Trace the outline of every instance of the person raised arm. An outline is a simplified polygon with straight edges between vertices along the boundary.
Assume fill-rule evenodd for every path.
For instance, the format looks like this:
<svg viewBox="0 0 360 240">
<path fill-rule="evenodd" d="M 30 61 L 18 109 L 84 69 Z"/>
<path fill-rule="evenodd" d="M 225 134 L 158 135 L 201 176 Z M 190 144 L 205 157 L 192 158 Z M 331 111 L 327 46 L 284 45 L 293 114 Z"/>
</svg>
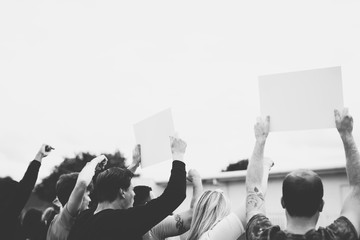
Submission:
<svg viewBox="0 0 360 240">
<path fill-rule="evenodd" d="M 190 229 L 191 221 L 192 221 L 193 209 L 195 206 L 197 200 L 200 196 L 202 194 L 203 190 L 202 180 L 199 173 L 195 169 L 191 169 L 188 173 L 187 179 L 193 186 L 193 193 L 189 209 L 185 211 L 166 218 L 154 227 L 151 230 L 149 234 L 144 236 L 143 239 L 164 239 L 170 237 L 181 235 Z"/>
<path fill-rule="evenodd" d="M 346 160 L 346 166 L 347 174 L 350 186 L 350 192 L 343 204 L 341 212 L 341 216 L 346 217 L 354 225 L 359 237 L 360 229 L 360 165 L 360 156 L 354 138 L 352 134 L 353 128 L 353 118 L 349 114 L 347 109 L 344 109 L 341 113 L 338 110 L 334 110 L 336 127 L 339 133 L 342 140 L 345 152 Z"/>
<path fill-rule="evenodd" d="M 178 233 L 181 234 L 189 230 L 191 224 L 193 213 L 194 208 L 198 198 L 200 197 L 203 191 L 203 189 L 202 180 L 200 175 L 197 170 L 193 169 L 189 169 L 188 175 L 187 179 L 191 182 L 193 186 L 193 190 L 192 197 L 190 204 L 190 209 L 184 212 L 175 215 L 174 217 L 176 222 L 176 226 L 178 230 Z"/>
<path fill-rule="evenodd" d="M 184 159 L 184 155 L 186 150 L 187 145 L 181 138 L 170 137 L 170 143 L 173 160 L 171 174 L 168 184 L 166 188 L 162 194 L 157 198 L 153 199 L 143 206 L 136 207 L 131 209 L 136 217 L 136 223 L 139 227 L 138 231 L 143 235 L 170 214 L 182 203 L 186 196 L 186 175 Z"/>
<path fill-rule="evenodd" d="M 193 193 L 192 198 L 190 204 L 190 209 L 192 210 L 194 207 L 198 198 L 199 198 L 203 191 L 202 179 L 199 173 L 196 169 L 190 169 L 188 173 L 188 175 L 187 179 L 192 183 L 193 187 Z"/>
<path fill-rule="evenodd" d="M 43 144 L 35 156 L 34 160 L 30 163 L 23 177 L 20 181 L 17 189 L 10 202 L 10 206 L 8 206 L 8 210 L 12 210 L 17 217 L 22 210 L 28 200 L 36 182 L 38 175 L 39 169 L 41 165 L 43 158 L 48 156 L 49 154 L 54 148 L 47 144 Z"/>
<path fill-rule="evenodd" d="M 14 189 L 12 189 L 10 194 L 8 193 L 0 207 L 0 225 L 2 226 L 0 229 L 0 239 L 10 239 L 15 238 L 15 235 L 19 233 L 17 228 L 18 224 L 18 218 L 21 212 L 29 198 L 37 179 L 39 170 L 41 163 L 42 159 L 50 153 L 53 148 L 49 145 L 43 144 L 40 149 L 37 153 L 33 161 L 31 161 L 22 179 L 18 183 L 14 181 L 15 184 L 13 185 Z"/>
<path fill-rule="evenodd" d="M 246 179 L 246 191 L 247 195 L 246 200 L 246 216 L 247 222 L 255 215 L 260 213 L 265 215 L 265 193 L 266 193 L 269 170 L 272 165 L 272 161 L 264 161 L 264 149 L 267 137 L 269 133 L 270 117 L 268 115 L 265 120 L 258 118 L 258 120 L 254 127 L 255 136 L 256 140 L 254 149 L 248 165 Z"/>
<path fill-rule="evenodd" d="M 105 167 L 106 163 L 107 163 L 107 159 L 104 155 L 100 155 L 95 158 L 91 161 L 87 163 L 86 164 L 79 174 L 74 188 L 72 192 L 66 205 L 67 209 L 69 212 L 71 216 L 76 216 L 78 213 L 88 186 L 90 184 L 95 173 L 95 170 L 98 166 L 103 165 L 100 167 Z"/>
<path fill-rule="evenodd" d="M 134 149 L 133 152 L 133 160 L 131 164 L 127 169 L 131 171 L 133 173 L 135 173 L 137 169 L 140 165 L 141 161 L 141 149 L 140 144 L 137 144 Z"/>
</svg>

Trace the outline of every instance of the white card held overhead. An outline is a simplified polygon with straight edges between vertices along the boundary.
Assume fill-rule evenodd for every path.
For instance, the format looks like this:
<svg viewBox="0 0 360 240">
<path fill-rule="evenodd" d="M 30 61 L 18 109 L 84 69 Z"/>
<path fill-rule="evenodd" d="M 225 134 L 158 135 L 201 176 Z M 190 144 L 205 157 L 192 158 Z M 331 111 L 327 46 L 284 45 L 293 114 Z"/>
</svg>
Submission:
<svg viewBox="0 0 360 240">
<path fill-rule="evenodd" d="M 142 167 L 146 167 L 160 162 L 172 159 L 172 156 L 170 144 L 170 140 L 169 136 L 174 136 L 175 133 L 171 110 L 167 109 L 134 125 L 134 130 L 136 142 L 141 145 L 141 163 Z"/>
<path fill-rule="evenodd" d="M 331 128 L 335 127 L 334 116 L 334 109 L 343 109 L 343 98 L 341 74 L 341 67 L 326 68 L 303 71 L 286 73 L 261 76 L 259 78 L 260 102 L 261 114 L 264 117 L 270 115 L 270 131 L 278 131 L 299 130 L 316 129 Z"/>
</svg>

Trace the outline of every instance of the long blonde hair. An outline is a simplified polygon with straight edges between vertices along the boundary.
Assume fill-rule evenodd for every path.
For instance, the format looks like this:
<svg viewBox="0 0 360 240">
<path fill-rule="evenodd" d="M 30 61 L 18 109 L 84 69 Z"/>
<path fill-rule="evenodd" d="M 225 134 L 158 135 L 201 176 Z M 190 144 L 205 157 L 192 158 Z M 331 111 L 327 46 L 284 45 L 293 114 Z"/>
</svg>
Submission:
<svg viewBox="0 0 360 240">
<path fill-rule="evenodd" d="M 220 221 L 230 213 L 230 204 L 228 199 L 221 190 L 207 190 L 202 194 L 197 202 L 194 210 L 191 224 L 187 240 L 197 240 L 207 231 L 211 229 Z"/>
</svg>

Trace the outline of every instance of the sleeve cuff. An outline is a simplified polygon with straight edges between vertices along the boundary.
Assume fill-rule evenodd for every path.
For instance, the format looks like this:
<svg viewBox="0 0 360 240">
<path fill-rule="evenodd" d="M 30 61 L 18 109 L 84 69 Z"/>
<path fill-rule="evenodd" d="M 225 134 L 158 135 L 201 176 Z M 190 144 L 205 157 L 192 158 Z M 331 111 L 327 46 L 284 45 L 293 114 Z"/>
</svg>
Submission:
<svg viewBox="0 0 360 240">
<path fill-rule="evenodd" d="M 35 160 L 33 160 L 30 164 L 31 166 L 40 168 L 41 164 L 39 161 Z"/>
<path fill-rule="evenodd" d="M 185 163 L 179 160 L 173 160 L 172 167 L 175 168 L 180 168 L 185 169 Z"/>
</svg>

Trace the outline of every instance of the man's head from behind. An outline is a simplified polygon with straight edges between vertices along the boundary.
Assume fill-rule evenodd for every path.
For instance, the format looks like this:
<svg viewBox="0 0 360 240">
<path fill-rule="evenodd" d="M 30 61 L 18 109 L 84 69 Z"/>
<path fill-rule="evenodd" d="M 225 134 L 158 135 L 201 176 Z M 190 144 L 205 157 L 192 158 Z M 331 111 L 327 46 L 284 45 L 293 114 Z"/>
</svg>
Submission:
<svg viewBox="0 0 360 240">
<path fill-rule="evenodd" d="M 123 201 L 123 207 L 126 208 L 131 206 L 133 202 L 134 194 L 131 183 L 131 180 L 134 174 L 130 170 L 117 167 L 112 167 L 102 172 L 97 176 L 95 184 L 94 189 L 97 199 L 99 203 L 107 202 L 111 203 L 118 199 Z"/>
<path fill-rule="evenodd" d="M 310 170 L 297 170 L 288 174 L 285 178 L 283 182 L 283 188 L 282 186 L 283 195 L 281 203 L 291 217 L 307 217 L 309 218 L 313 216 L 317 213 L 322 211 L 323 205 L 324 203 L 322 198 L 323 196 L 323 185 L 321 180 L 319 176 L 314 172 Z"/>
<path fill-rule="evenodd" d="M 62 205 L 63 207 L 67 203 L 73 190 L 75 187 L 79 173 L 75 172 L 74 173 L 64 174 L 60 176 L 57 182 L 56 187 L 56 194 L 58 199 Z M 83 197 L 81 206 L 79 210 L 83 210 L 87 208 L 90 200 L 88 194 L 89 196 L 89 192 L 87 191 L 84 195 Z"/>
<path fill-rule="evenodd" d="M 64 174 L 60 176 L 57 182 L 56 187 L 56 192 L 58 199 L 62 205 L 63 207 L 67 203 L 72 192 L 76 184 L 78 173 L 70 173 L 68 174 Z"/>
</svg>

